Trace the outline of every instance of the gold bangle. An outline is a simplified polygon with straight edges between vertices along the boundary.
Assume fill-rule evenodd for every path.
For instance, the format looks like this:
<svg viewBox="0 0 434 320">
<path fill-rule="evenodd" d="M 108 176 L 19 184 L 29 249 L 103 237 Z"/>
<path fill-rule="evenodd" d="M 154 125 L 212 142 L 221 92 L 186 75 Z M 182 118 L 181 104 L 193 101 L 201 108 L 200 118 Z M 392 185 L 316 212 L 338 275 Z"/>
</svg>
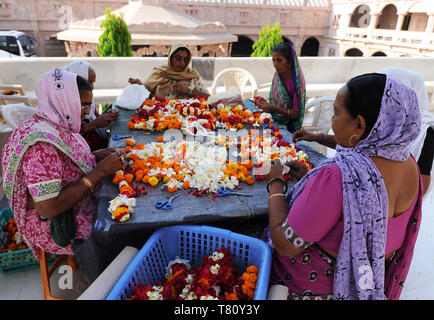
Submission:
<svg viewBox="0 0 434 320">
<path fill-rule="evenodd" d="M 285 194 L 281 193 L 277 193 L 275 194 L 271 194 L 268 198 L 268 200 L 271 200 L 273 197 L 278 196 L 286 197 Z"/>
<path fill-rule="evenodd" d="M 92 183 L 87 177 L 83 176 L 80 180 L 92 191 L 94 191 L 94 185 Z"/>
</svg>

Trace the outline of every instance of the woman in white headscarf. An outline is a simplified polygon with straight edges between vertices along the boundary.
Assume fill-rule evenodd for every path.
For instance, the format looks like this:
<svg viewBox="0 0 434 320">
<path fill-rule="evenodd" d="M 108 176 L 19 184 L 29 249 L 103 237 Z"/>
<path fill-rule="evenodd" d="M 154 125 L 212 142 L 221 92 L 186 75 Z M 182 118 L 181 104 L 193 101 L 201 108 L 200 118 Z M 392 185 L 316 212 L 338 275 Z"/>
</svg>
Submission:
<svg viewBox="0 0 434 320">
<path fill-rule="evenodd" d="M 96 112 L 94 101 L 91 106 L 90 113 L 85 118 L 82 124 L 80 132 L 89 144 L 92 150 L 102 149 L 107 147 L 109 136 L 105 129 L 112 121 L 117 119 L 119 115 L 119 111 L 115 110 L 111 110 L 97 117 L 97 110 Z M 76 60 L 60 69 L 71 72 L 76 74 L 88 81 L 93 89 L 96 78 L 96 73 L 89 63 L 82 60 Z"/>
<path fill-rule="evenodd" d="M 420 133 L 410 146 L 410 151 L 418 162 L 422 177 L 424 186 L 424 194 L 426 194 L 429 189 L 431 177 L 433 173 L 434 139 L 434 116 L 428 112 L 429 102 L 429 98 L 423 77 L 418 73 L 399 68 L 386 68 L 379 72 L 398 79 L 406 85 L 413 89 L 417 93 L 419 107 L 422 119 L 422 123 Z"/>
<path fill-rule="evenodd" d="M 129 78 L 128 83 L 143 85 L 150 91 L 152 96 L 157 96 L 161 98 L 175 99 L 173 98 L 181 99 L 199 97 L 209 98 L 209 94 L 199 73 L 194 69 L 190 67 L 192 56 L 190 49 L 184 43 L 173 44 L 168 56 L 168 64 L 153 69 L 153 71 L 143 84 L 140 79 Z"/>
</svg>

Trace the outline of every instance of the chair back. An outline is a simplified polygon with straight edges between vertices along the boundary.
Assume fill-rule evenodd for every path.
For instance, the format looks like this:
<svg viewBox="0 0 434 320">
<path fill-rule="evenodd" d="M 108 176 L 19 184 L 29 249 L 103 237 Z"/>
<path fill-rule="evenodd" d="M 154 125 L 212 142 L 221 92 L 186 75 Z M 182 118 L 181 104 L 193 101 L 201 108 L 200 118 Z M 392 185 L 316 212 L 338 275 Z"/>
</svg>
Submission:
<svg viewBox="0 0 434 320">
<path fill-rule="evenodd" d="M 28 107 L 22 103 L 20 104 L 11 104 L 3 106 L 1 110 L 3 118 L 4 118 L 9 125 L 10 126 L 14 129 L 15 129 L 22 123 L 28 119 L 35 114 L 36 114 L 36 109 L 32 107 Z"/>
<path fill-rule="evenodd" d="M 302 128 L 306 130 L 317 134 L 321 133 L 324 134 L 328 134 L 331 127 L 331 120 L 333 113 L 333 106 L 336 96 L 334 95 L 329 95 L 327 96 L 323 96 L 310 101 L 305 105 L 305 119 L 303 123 Z M 327 147 L 314 142 L 311 142 L 312 147 L 322 154 L 327 156 Z M 313 116 L 311 117 L 307 116 L 312 110 Z M 312 122 L 308 122 L 307 118 L 308 119 L 312 119 Z"/>
<path fill-rule="evenodd" d="M 317 133 L 322 133 L 327 134 L 331 127 L 331 118 L 333 114 L 333 104 L 335 100 L 336 95 L 328 95 L 330 96 L 325 96 L 309 101 L 305 106 L 305 113 L 313 110 L 313 116 L 311 124 L 307 122 L 303 123 L 303 129 L 310 131 Z"/>
<path fill-rule="evenodd" d="M 243 98 L 249 98 L 253 99 L 257 95 L 258 87 L 257 83 L 253 75 L 245 69 L 237 67 L 231 67 L 223 70 L 217 74 L 212 84 L 211 89 L 211 94 L 214 95 L 217 93 L 217 88 L 222 82 L 226 90 L 233 86 L 237 87 L 240 91 Z M 250 86 L 247 85 L 250 83 Z"/>
</svg>

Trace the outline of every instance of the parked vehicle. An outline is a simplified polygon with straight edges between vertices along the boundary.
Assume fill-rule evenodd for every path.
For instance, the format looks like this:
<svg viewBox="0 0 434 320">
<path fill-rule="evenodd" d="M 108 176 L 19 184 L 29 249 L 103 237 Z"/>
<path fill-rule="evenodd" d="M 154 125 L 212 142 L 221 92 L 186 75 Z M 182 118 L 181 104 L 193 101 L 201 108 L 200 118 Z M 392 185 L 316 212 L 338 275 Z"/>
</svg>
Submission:
<svg viewBox="0 0 434 320">
<path fill-rule="evenodd" d="M 23 32 L 12 30 L 14 31 L 0 31 L 0 58 L 28 57 L 36 56 L 37 48 L 38 44 L 37 40 L 33 37 Z"/>
</svg>

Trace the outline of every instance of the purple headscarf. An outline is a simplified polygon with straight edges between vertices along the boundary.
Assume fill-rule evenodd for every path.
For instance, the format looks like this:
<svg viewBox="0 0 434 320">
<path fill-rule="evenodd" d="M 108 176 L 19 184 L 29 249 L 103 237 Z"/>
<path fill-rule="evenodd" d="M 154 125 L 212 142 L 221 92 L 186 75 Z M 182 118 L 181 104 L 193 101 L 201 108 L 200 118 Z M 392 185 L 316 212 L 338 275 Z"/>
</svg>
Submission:
<svg viewBox="0 0 434 320">
<path fill-rule="evenodd" d="M 334 275 L 333 292 L 334 299 L 385 299 L 385 250 L 388 215 L 388 197 L 384 182 L 377 168 L 369 157 L 376 156 L 397 161 L 404 161 L 410 157 L 409 146 L 419 133 L 421 125 L 421 117 L 415 92 L 397 79 L 387 77 L 379 114 L 376 122 L 369 135 L 354 148 L 347 148 L 337 145 L 337 153 L 335 158 L 326 160 L 303 177 L 290 192 L 288 196 L 290 207 L 301 193 L 308 179 L 324 167 L 336 163 L 342 172 L 343 186 L 343 201 L 344 231 L 338 254 L 337 262 Z"/>
</svg>

